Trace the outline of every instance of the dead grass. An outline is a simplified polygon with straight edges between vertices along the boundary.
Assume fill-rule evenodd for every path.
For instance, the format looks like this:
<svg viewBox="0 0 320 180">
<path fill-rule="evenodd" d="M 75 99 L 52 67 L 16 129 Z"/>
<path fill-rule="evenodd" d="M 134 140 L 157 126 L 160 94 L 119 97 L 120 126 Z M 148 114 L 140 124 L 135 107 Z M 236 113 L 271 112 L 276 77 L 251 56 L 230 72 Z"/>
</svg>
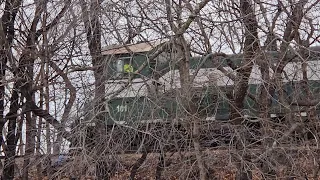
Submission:
<svg viewBox="0 0 320 180">
<path fill-rule="evenodd" d="M 298 150 L 294 152 L 284 150 L 277 152 L 275 168 L 277 169 L 277 179 L 287 179 L 289 174 L 297 176 L 295 179 L 302 179 L 306 177 L 309 179 L 320 180 L 319 174 L 315 179 L 314 174 L 318 166 L 318 158 L 315 156 L 316 152 L 312 150 L 307 150 Z M 204 158 L 209 169 L 210 177 L 214 177 L 218 179 L 227 180 L 235 179 L 236 168 L 233 156 L 233 152 L 224 149 L 222 150 L 207 150 L 203 152 Z M 180 156 L 179 153 L 174 153 L 171 157 L 169 152 L 167 155 L 167 159 L 169 158 L 171 162 L 169 166 L 164 168 L 162 175 L 163 179 L 167 180 L 188 179 L 192 179 L 196 180 L 198 176 L 198 171 L 195 156 L 191 151 Z M 139 154 L 127 154 L 118 156 L 118 162 L 117 171 L 112 175 L 111 180 L 126 180 L 129 178 L 132 165 L 141 155 Z M 153 180 L 156 176 L 156 168 L 158 164 L 158 154 L 154 153 L 153 154 L 149 154 L 146 160 L 139 169 L 135 179 L 139 180 Z M 82 173 L 87 174 L 81 176 L 80 180 L 93 180 L 96 178 L 90 175 L 93 171 L 82 164 L 81 157 L 76 162 L 70 162 L 56 179 L 67 180 L 70 173 L 78 168 L 82 169 Z M 257 164 L 251 164 L 251 168 L 253 169 L 253 179 L 256 180 L 263 179 L 262 173 L 256 165 Z M 30 179 L 36 180 L 38 179 L 45 180 L 49 178 L 45 177 L 38 177 L 33 169 L 30 173 Z M 284 160 L 282 159 L 281 153 L 286 156 Z M 16 162 L 21 165 L 21 159 Z"/>
</svg>

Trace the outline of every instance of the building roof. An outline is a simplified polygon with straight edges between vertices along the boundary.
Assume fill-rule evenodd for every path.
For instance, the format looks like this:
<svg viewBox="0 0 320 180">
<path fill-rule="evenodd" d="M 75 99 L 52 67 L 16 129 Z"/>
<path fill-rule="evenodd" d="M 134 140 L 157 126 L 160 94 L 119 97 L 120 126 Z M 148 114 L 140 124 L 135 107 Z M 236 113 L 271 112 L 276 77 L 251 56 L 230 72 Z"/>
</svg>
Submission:
<svg viewBox="0 0 320 180">
<path fill-rule="evenodd" d="M 102 55 L 111 55 L 122 54 L 135 53 L 142 52 L 146 52 L 150 51 L 161 44 L 163 42 L 157 41 L 153 41 L 155 42 L 145 42 L 136 44 L 118 45 L 113 45 L 107 46 L 102 48 Z"/>
</svg>

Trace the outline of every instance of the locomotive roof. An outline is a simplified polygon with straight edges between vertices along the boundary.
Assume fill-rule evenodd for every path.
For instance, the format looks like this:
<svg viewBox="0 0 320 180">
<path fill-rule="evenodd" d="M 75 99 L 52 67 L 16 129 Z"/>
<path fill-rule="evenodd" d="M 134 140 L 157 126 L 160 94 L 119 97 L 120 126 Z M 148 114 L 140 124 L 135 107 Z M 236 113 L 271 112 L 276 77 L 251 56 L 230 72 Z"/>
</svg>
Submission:
<svg viewBox="0 0 320 180">
<path fill-rule="evenodd" d="M 106 46 L 102 48 L 102 55 L 118 55 L 122 54 L 139 53 L 147 52 L 151 51 L 160 45 L 164 43 L 164 41 L 153 41 L 149 42 L 143 42 L 135 44 L 116 45 L 112 45 Z M 311 52 L 311 54 L 316 54 L 318 57 L 318 55 L 320 52 L 320 46 L 312 46 L 308 48 Z"/>
<path fill-rule="evenodd" d="M 152 50 L 156 47 L 163 43 L 164 42 L 158 41 L 155 41 L 151 42 L 144 42 L 135 44 L 117 45 L 112 45 L 102 48 L 102 55 L 115 55 L 124 54 L 137 53 L 148 52 Z"/>
</svg>

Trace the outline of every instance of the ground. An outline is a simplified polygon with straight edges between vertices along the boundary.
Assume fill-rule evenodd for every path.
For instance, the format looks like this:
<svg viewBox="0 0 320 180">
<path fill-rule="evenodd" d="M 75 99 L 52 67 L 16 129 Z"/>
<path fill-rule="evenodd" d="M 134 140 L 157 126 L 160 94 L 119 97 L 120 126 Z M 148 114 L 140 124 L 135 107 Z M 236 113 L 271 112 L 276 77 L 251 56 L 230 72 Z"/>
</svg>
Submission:
<svg viewBox="0 0 320 180">
<path fill-rule="evenodd" d="M 298 150 L 292 151 L 280 149 L 276 151 L 277 152 L 275 166 L 277 170 L 277 179 L 287 179 L 289 174 L 296 177 L 295 179 L 302 179 L 308 177 L 308 179 L 318 179 L 320 180 L 319 175 L 314 176 L 319 168 L 318 162 L 319 160 L 315 154 L 317 150 L 305 149 L 306 148 Z M 194 153 L 190 152 L 186 153 L 166 153 L 167 159 L 170 159 L 170 165 L 163 170 L 162 175 L 162 179 L 168 180 L 183 179 L 198 179 L 197 165 Z M 210 150 L 204 151 L 204 158 L 209 169 L 210 176 L 219 179 L 234 179 L 236 168 L 235 164 L 232 159 L 234 152 L 229 151 L 227 148 L 223 150 Z M 89 159 L 82 157 L 73 162 L 69 162 L 56 173 L 56 179 L 67 180 L 74 171 L 84 175 L 81 176 L 81 180 L 89 180 L 94 179 L 94 176 L 90 175 L 94 170 L 94 168 L 89 166 L 85 166 L 86 162 L 89 163 Z M 112 175 L 111 180 L 128 180 L 132 166 L 141 156 L 141 154 L 118 155 L 117 162 L 114 167 L 116 170 Z M 153 154 L 149 154 L 146 160 L 140 167 L 136 176 L 136 180 L 151 180 L 155 179 L 159 155 L 155 153 Z M 253 171 L 253 179 L 257 180 L 259 179 L 263 179 L 259 169 L 251 164 Z M 42 177 L 36 177 L 36 173 L 33 169 L 30 173 L 30 179 L 50 179 L 44 176 Z M 22 158 L 17 159 L 17 164 L 21 166 Z M 281 154 L 282 151 L 287 153 L 284 159 Z M 252 156 L 254 158 L 254 152 Z"/>
</svg>

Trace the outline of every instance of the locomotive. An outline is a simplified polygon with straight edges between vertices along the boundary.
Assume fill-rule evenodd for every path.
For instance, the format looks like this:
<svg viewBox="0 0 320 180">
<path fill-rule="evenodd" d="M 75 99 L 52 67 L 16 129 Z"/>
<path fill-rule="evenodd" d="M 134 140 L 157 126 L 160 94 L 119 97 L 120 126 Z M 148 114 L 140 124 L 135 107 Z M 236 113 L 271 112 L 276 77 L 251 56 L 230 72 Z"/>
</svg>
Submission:
<svg viewBox="0 0 320 180">
<path fill-rule="evenodd" d="M 150 144 L 157 149 L 164 144 L 178 148 L 189 146 L 191 141 L 190 133 L 183 117 L 185 113 L 184 107 L 180 105 L 179 99 L 181 86 L 179 78 L 177 54 L 174 48 L 170 43 L 162 42 L 143 42 L 143 43 L 105 47 L 102 52 L 105 58 L 106 75 L 108 80 L 106 84 L 106 101 L 107 113 L 105 113 L 105 122 L 109 138 L 109 146 L 118 147 L 119 151 L 136 150 L 141 150 L 142 145 Z M 212 58 L 212 53 L 201 56 L 194 56 L 190 55 L 189 61 L 191 76 L 195 76 L 190 92 L 192 101 L 196 106 L 196 112 L 202 120 L 202 131 L 201 142 L 203 146 L 220 146 L 231 142 L 231 132 L 227 124 L 230 122 L 231 114 L 232 98 L 235 86 L 234 81 L 224 73 L 237 73 L 236 69 L 244 65 L 242 54 L 223 55 Z M 302 59 L 299 54 L 295 54 L 293 50 L 288 50 L 291 59 L 284 68 L 283 79 L 280 85 L 273 82 L 268 82 L 275 87 L 268 95 L 269 105 L 267 114 L 271 120 L 283 120 L 289 113 L 291 118 L 295 118 L 299 120 L 308 120 L 311 106 L 315 111 L 317 119 L 320 114 L 319 104 L 320 100 L 320 60 L 320 47 L 311 47 L 307 49 L 306 58 Z M 259 123 L 261 111 L 259 107 L 259 100 L 261 89 L 265 88 L 258 65 L 254 64 L 251 72 L 247 94 L 243 102 L 244 107 L 240 112 L 249 123 Z M 275 51 L 268 51 L 263 53 L 270 68 L 271 76 L 275 67 L 279 63 L 280 53 Z M 279 88 L 283 93 L 284 100 L 280 101 Z M 227 72 L 221 72 L 217 67 L 222 67 Z M 95 127 L 90 126 L 86 128 L 95 131 Z M 307 81 L 302 76 L 306 71 Z M 311 101 L 304 100 L 311 97 Z M 88 119 L 92 119 L 92 113 Z"/>
<path fill-rule="evenodd" d="M 140 43 L 141 44 L 130 45 L 106 49 L 103 53 L 109 61 L 108 71 L 110 79 L 107 89 L 107 94 L 111 94 L 122 86 L 127 86 L 124 90 L 108 100 L 107 104 L 109 109 L 107 120 L 108 125 L 115 124 L 133 124 L 140 122 L 170 121 L 178 118 L 179 113 L 179 103 L 176 98 L 180 84 L 176 61 L 176 55 L 172 47 L 162 52 L 153 61 L 148 58 L 157 51 L 162 44 Z M 228 64 L 232 62 L 234 67 L 242 67 L 242 54 L 224 57 L 219 57 L 214 60 L 205 56 L 197 57 L 190 57 L 190 65 L 191 73 L 198 71 L 195 81 L 191 90 L 192 98 L 198 106 L 197 110 L 204 118 L 214 120 L 226 121 L 230 119 L 230 101 L 234 87 L 234 82 L 224 74 L 217 69 L 217 66 L 222 66 L 231 73 L 233 71 Z M 292 60 L 284 67 L 283 82 L 280 87 L 284 92 L 287 106 L 280 103 L 277 91 L 270 92 L 269 99 L 271 105 L 268 113 L 270 118 L 281 116 L 289 111 L 300 117 L 307 117 L 307 112 L 306 107 L 296 102 L 305 100 L 307 95 L 303 87 L 305 83 L 310 90 L 313 98 L 312 106 L 316 108 L 317 114 L 320 114 L 318 105 L 320 82 L 320 63 L 319 59 L 320 51 L 320 47 L 309 47 L 308 52 L 307 59 L 302 60 L 296 55 L 291 52 Z M 261 74 L 257 65 L 254 65 L 250 76 L 249 83 L 248 93 L 251 97 L 247 95 L 244 101 L 244 106 L 243 115 L 249 118 L 257 118 L 259 115 L 259 96 L 262 86 Z M 270 67 L 278 65 L 280 53 L 273 51 L 269 51 L 265 53 Z M 306 69 L 308 81 L 306 83 L 302 78 L 302 63 L 308 64 Z M 140 69 L 140 72 L 134 72 Z"/>
</svg>

